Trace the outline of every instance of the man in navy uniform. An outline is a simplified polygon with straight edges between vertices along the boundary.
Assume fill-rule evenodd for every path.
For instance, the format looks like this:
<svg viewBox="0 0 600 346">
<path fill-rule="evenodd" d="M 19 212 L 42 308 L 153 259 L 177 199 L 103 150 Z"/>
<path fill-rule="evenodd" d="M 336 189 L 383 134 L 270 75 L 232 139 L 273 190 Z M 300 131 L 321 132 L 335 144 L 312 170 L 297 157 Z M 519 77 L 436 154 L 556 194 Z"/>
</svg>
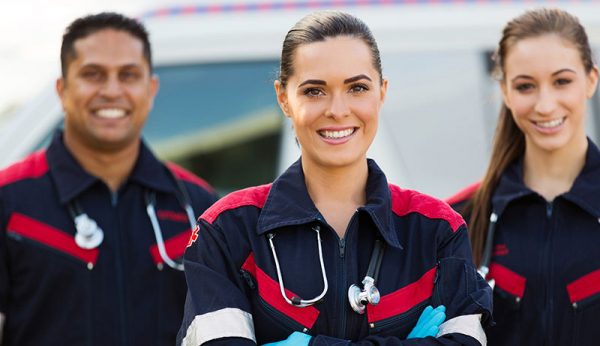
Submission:
<svg viewBox="0 0 600 346">
<path fill-rule="evenodd" d="M 0 345 L 172 345 L 181 322 L 186 287 L 180 259 L 189 240 L 196 217 L 215 201 L 212 189 L 202 180 L 174 165 L 159 162 L 141 139 L 141 131 L 151 109 L 158 87 L 158 79 L 152 73 L 151 51 L 146 29 L 137 21 L 115 13 L 103 13 L 76 19 L 65 31 L 61 50 L 62 75 L 55 85 L 65 113 L 64 130 L 57 132 L 48 148 L 35 153 L 0 172 Z"/>
</svg>

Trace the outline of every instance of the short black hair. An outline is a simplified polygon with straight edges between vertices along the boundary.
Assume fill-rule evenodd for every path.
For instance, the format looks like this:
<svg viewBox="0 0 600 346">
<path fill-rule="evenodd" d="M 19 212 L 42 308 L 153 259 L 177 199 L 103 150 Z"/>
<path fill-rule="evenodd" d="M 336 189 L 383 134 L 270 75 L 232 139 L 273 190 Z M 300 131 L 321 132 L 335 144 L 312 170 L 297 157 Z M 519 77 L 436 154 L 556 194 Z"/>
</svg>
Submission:
<svg viewBox="0 0 600 346">
<path fill-rule="evenodd" d="M 75 41 L 86 37 L 99 31 L 107 29 L 112 29 L 125 32 L 140 40 L 143 44 L 143 54 L 148 63 L 151 74 L 153 69 L 152 64 L 151 48 L 147 31 L 143 25 L 138 21 L 134 19 L 115 12 L 104 12 L 100 13 L 81 17 L 72 22 L 66 29 L 63 35 L 60 55 L 61 63 L 62 77 L 66 77 L 69 63 L 76 58 L 76 52 L 74 46 Z"/>
</svg>

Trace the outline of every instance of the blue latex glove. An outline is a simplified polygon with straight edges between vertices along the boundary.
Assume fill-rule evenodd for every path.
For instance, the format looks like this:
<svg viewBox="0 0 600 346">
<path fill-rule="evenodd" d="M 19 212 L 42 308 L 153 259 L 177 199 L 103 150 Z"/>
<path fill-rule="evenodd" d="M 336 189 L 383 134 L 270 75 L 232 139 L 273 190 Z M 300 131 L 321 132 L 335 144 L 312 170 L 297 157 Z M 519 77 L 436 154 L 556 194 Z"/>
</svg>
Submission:
<svg viewBox="0 0 600 346">
<path fill-rule="evenodd" d="M 262 346 L 308 346 L 308 345 L 310 341 L 311 337 L 310 335 L 299 332 L 294 332 L 286 339 L 281 341 L 265 344 Z"/>
<path fill-rule="evenodd" d="M 446 317 L 445 313 L 446 309 L 442 304 L 434 309 L 432 306 L 427 306 L 422 313 L 418 320 L 416 325 L 407 337 L 407 339 L 416 338 L 424 338 L 430 336 L 434 337 L 437 335 L 440 325 L 445 321 Z"/>
</svg>

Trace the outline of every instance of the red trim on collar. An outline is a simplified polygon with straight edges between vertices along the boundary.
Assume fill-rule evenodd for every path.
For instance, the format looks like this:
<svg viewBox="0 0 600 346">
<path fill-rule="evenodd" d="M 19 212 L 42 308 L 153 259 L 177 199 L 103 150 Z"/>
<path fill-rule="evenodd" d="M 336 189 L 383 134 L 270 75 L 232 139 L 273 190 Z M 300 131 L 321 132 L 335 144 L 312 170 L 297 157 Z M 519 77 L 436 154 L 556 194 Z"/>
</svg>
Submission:
<svg viewBox="0 0 600 346">
<path fill-rule="evenodd" d="M 266 201 L 272 184 L 267 184 L 259 186 L 252 187 L 237 191 L 234 192 L 222 198 L 205 211 L 199 218 L 206 220 L 208 223 L 212 224 L 219 215 L 225 211 L 234 209 L 245 206 L 254 206 L 258 208 L 262 208 Z"/>
<path fill-rule="evenodd" d="M 46 156 L 46 149 L 41 150 L 31 154 L 24 159 L 0 171 L 0 187 L 22 180 L 38 178 L 48 172 L 49 168 Z"/>
<path fill-rule="evenodd" d="M 567 290 L 571 303 L 575 303 L 583 300 L 593 295 L 600 293 L 600 269 L 599 269 L 583 276 L 567 285 Z"/>
<path fill-rule="evenodd" d="M 435 275 L 437 271 L 437 266 L 425 273 L 416 281 L 396 291 L 384 296 L 382 296 L 378 305 L 367 305 L 367 314 L 369 323 L 373 323 L 395 316 L 399 315 L 409 310 L 420 303 L 430 298 L 433 292 Z"/>
<path fill-rule="evenodd" d="M 524 292 L 526 285 L 526 278 L 497 263 L 491 263 L 489 268 L 489 272 L 486 278 L 487 280 L 494 279 L 497 286 L 503 290 L 517 297 L 522 298 L 524 294 Z"/>
<path fill-rule="evenodd" d="M 24 215 L 17 213 L 11 213 L 7 227 L 7 232 L 17 234 L 24 237 L 41 243 L 59 251 L 70 255 L 82 261 L 95 265 L 99 252 L 98 248 L 89 250 L 80 248 L 76 243 L 73 236 L 49 225 Z"/>
<path fill-rule="evenodd" d="M 471 198 L 481 185 L 481 181 L 469 185 L 450 197 L 444 200 L 444 201 L 450 205 L 451 205 L 462 202 Z"/>
<path fill-rule="evenodd" d="M 426 195 L 413 190 L 403 189 L 391 184 L 389 186 L 392 197 L 392 209 L 395 214 L 399 216 L 404 216 L 411 213 L 418 213 L 430 219 L 441 219 L 447 221 L 454 232 L 465 223 L 461 216 L 456 212 L 447 204 L 433 197 Z"/>
<path fill-rule="evenodd" d="M 164 241 L 164 244 L 167 255 L 172 259 L 178 258 L 183 256 L 186 249 L 192 233 L 192 229 L 188 229 Z M 165 263 L 164 262 L 159 252 L 157 243 L 150 247 L 150 252 L 153 258 L 155 264 Z"/>
<path fill-rule="evenodd" d="M 193 173 L 171 162 L 166 162 L 167 167 L 175 176 L 177 178 L 184 181 L 197 185 L 213 194 L 214 192 L 214 188 L 204 180 Z"/>
<path fill-rule="evenodd" d="M 302 307 L 296 307 L 289 304 L 285 301 L 281 294 L 279 283 L 270 277 L 256 265 L 253 253 L 250 254 L 243 264 L 242 268 L 252 275 L 257 281 L 259 294 L 262 299 L 274 308 L 283 314 L 297 322 L 310 330 L 318 318 L 320 312 L 314 306 Z M 285 288 L 286 295 L 290 298 L 297 295 Z"/>
</svg>

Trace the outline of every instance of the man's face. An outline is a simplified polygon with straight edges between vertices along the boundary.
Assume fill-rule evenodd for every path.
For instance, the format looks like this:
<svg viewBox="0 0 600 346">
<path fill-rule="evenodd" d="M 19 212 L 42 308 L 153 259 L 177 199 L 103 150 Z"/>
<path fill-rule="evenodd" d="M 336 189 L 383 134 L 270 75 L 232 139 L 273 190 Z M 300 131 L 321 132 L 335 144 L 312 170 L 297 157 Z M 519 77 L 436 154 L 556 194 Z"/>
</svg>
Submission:
<svg viewBox="0 0 600 346">
<path fill-rule="evenodd" d="M 158 87 L 157 77 L 151 75 L 149 65 L 143 54 L 143 42 L 126 32 L 112 29 L 103 29 L 74 42 L 75 57 L 68 63 L 66 76 L 57 81 L 57 91 L 60 97 L 65 114 L 65 134 L 71 144 L 84 146 L 90 149 L 105 151 L 118 150 L 137 143 L 143 126 L 153 103 Z"/>
</svg>

